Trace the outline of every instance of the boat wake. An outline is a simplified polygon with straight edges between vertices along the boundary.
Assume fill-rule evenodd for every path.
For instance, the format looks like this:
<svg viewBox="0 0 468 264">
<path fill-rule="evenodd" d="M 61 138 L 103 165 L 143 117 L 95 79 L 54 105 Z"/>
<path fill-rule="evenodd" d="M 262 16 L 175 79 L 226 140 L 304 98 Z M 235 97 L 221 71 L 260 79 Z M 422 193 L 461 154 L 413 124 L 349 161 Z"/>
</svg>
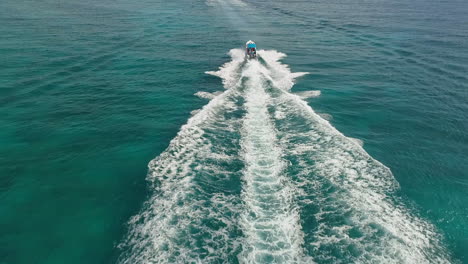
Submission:
<svg viewBox="0 0 468 264">
<path fill-rule="evenodd" d="M 139 214 L 129 221 L 129 235 L 121 245 L 123 251 L 119 263 L 184 263 L 188 262 L 255 263 L 353 263 L 357 262 L 386 263 L 449 263 L 448 256 L 441 253 L 440 239 L 433 227 L 410 210 L 394 193 L 398 186 L 389 169 L 368 155 L 356 140 L 347 138 L 316 113 L 302 98 L 320 95 L 319 90 L 297 95 L 290 92 L 297 78 L 308 73 L 292 73 L 287 65 L 279 62 L 285 55 L 276 51 L 258 50 L 259 60 L 245 60 L 243 50 L 235 49 L 230 51 L 232 59 L 217 71 L 207 73 L 221 78 L 225 89 L 222 93 L 196 93 L 201 97 L 210 99 L 209 103 L 191 117 L 172 141 L 164 153 L 150 162 L 148 179 L 154 192 Z"/>
</svg>

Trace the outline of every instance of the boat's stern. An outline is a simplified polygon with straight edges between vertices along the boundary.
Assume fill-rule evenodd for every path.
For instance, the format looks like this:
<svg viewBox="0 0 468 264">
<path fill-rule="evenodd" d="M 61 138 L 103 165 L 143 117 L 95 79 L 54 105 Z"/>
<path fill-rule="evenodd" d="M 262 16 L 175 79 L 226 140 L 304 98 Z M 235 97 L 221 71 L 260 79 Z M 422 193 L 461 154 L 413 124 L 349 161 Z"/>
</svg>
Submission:
<svg viewBox="0 0 468 264">
<path fill-rule="evenodd" d="M 246 42 L 246 57 L 250 59 L 258 57 L 257 56 L 257 48 L 255 42 L 252 41 L 252 40 L 248 40 L 250 41 Z"/>
</svg>

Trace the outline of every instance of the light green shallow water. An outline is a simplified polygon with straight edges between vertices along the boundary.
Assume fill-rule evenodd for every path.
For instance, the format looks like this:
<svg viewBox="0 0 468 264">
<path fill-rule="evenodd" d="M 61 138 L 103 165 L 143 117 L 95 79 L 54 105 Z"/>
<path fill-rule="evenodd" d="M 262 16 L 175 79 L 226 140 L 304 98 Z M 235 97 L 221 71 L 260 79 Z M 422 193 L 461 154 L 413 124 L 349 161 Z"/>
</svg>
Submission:
<svg viewBox="0 0 468 264">
<path fill-rule="evenodd" d="M 286 1 L 282 2 L 226 0 L 160 2 L 156 1 L 17 1 L 4 1 L 0 5 L 0 263 L 147 263 L 200 261 L 204 263 L 230 262 L 281 263 L 387 263 L 468 262 L 468 166 L 468 76 L 467 2 L 461 1 L 348 1 Z M 242 46 L 249 38 L 258 43 L 260 60 L 244 62 Z"/>
</svg>

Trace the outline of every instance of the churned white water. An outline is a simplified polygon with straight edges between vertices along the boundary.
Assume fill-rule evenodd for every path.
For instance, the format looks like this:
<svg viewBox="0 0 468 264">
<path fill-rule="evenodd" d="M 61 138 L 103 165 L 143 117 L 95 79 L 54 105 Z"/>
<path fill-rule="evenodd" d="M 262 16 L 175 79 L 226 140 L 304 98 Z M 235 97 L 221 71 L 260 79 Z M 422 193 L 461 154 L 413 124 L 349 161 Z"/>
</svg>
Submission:
<svg viewBox="0 0 468 264">
<path fill-rule="evenodd" d="M 297 208 L 294 204 L 294 187 L 284 174 L 284 162 L 281 158 L 282 150 L 276 145 L 276 134 L 267 109 L 270 98 L 266 91 L 268 84 L 264 75 L 269 73 L 256 59 L 248 62 L 243 72 L 243 78 L 246 78 L 245 89 L 246 108 L 247 112 L 243 122 L 242 139 L 242 144 L 246 166 L 244 174 L 243 200 L 246 206 L 245 211 L 242 215 L 242 224 L 246 237 L 244 250 L 241 256 L 241 261 L 248 263 L 291 263 L 304 261 L 301 247 L 303 235 L 301 229 Z"/>
<path fill-rule="evenodd" d="M 129 248 L 121 258 L 121 263 L 161 263 L 186 262 L 205 263 L 209 262 L 272 263 L 350 262 L 363 263 L 444 263 L 448 262 L 433 226 L 412 213 L 394 194 L 398 185 L 389 169 L 368 155 L 358 140 L 346 137 L 312 109 L 302 98 L 318 95 L 317 90 L 294 95 L 291 90 L 297 78 L 304 76 L 306 72 L 292 73 L 288 66 L 279 61 L 286 55 L 276 51 L 258 50 L 259 60 L 246 60 L 241 49 L 230 50 L 232 59 L 218 70 L 206 73 L 221 78 L 225 89 L 222 93 L 208 93 L 200 91 L 196 95 L 210 100 L 206 106 L 195 112 L 162 154 L 149 163 L 148 179 L 155 191 L 140 213 L 130 221 L 130 234 L 122 246 Z M 218 186 L 234 186 L 231 192 Z"/>
</svg>

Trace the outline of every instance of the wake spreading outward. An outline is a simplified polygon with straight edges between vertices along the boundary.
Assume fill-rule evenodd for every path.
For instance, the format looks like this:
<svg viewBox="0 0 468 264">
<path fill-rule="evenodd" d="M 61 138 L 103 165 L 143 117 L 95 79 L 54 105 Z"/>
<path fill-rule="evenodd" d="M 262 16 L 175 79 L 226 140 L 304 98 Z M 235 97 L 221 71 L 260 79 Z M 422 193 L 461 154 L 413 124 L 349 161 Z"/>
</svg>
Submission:
<svg viewBox="0 0 468 264">
<path fill-rule="evenodd" d="M 357 141 L 346 137 L 313 111 L 303 98 L 320 95 L 319 90 L 295 95 L 290 92 L 296 78 L 308 73 L 292 73 L 288 66 L 278 61 L 285 55 L 276 51 L 258 50 L 259 60 L 245 60 L 243 50 L 235 49 L 230 51 L 232 59 L 217 71 L 207 73 L 221 78 L 225 89 L 222 93 L 196 93 L 210 102 L 191 117 L 172 141 L 166 151 L 150 162 L 148 178 L 154 191 L 139 214 L 131 218 L 129 235 L 121 246 L 124 250 L 120 263 L 349 263 L 444 263 L 449 261 L 440 246 L 439 238 L 431 225 L 413 214 L 393 193 L 398 186 L 389 169 L 368 155 Z"/>
</svg>

